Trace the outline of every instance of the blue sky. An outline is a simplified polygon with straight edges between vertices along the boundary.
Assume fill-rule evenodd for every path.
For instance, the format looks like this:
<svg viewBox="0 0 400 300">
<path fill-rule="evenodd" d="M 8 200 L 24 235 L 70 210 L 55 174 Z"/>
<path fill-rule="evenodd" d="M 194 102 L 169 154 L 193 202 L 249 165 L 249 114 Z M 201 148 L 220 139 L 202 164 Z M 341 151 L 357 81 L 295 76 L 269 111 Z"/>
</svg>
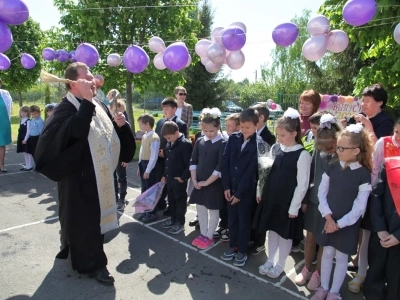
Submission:
<svg viewBox="0 0 400 300">
<path fill-rule="evenodd" d="M 300 15 L 304 9 L 310 9 L 315 15 L 320 5 L 325 1 L 321 0 L 279 0 L 275 1 L 271 0 L 211 0 L 212 5 L 215 10 L 214 21 L 214 27 L 225 27 L 234 22 L 239 21 L 245 24 L 247 28 L 247 40 L 246 44 L 242 50 L 245 54 L 246 60 L 245 64 L 241 69 L 233 71 L 226 67 L 224 73 L 230 73 L 230 78 L 236 81 L 240 81 L 248 77 L 251 81 L 255 81 L 255 71 L 258 70 L 258 76 L 260 76 L 260 66 L 266 62 L 270 62 L 270 52 L 275 46 L 271 36 L 273 28 L 282 23 L 287 22 L 296 15 Z M 52 26 L 57 26 L 60 15 L 58 11 L 53 4 L 53 0 L 24 0 L 29 8 L 31 17 L 40 23 L 42 29 L 48 29 Z"/>
</svg>

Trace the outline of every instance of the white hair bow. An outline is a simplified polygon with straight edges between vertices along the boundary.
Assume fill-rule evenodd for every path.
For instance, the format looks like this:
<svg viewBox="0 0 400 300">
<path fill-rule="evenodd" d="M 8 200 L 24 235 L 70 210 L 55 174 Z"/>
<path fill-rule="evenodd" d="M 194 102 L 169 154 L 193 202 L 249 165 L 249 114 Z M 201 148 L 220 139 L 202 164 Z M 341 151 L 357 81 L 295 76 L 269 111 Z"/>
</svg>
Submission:
<svg viewBox="0 0 400 300">
<path fill-rule="evenodd" d="M 363 129 L 363 125 L 360 123 L 355 123 L 357 124 L 352 124 L 346 127 L 346 128 L 349 132 L 356 133 L 360 133 Z"/>
<path fill-rule="evenodd" d="M 329 114 L 325 114 L 323 115 L 322 115 L 320 120 L 320 124 L 319 128 L 326 128 L 331 129 L 332 125 L 332 124 L 337 123 L 337 120 L 333 115 Z"/>
<path fill-rule="evenodd" d="M 300 114 L 297 110 L 290 107 L 284 112 L 283 116 L 286 117 L 288 117 L 292 119 L 296 119 L 300 118 Z"/>
</svg>

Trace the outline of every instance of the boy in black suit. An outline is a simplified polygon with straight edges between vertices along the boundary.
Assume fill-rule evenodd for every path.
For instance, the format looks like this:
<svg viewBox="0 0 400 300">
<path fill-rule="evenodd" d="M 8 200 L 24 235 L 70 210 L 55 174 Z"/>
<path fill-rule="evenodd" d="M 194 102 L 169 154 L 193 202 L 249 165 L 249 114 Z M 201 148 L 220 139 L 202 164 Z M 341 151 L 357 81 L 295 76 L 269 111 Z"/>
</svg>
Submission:
<svg viewBox="0 0 400 300">
<path fill-rule="evenodd" d="M 192 149 L 191 143 L 179 131 L 178 125 L 171 121 L 166 121 L 163 126 L 161 132 L 162 135 L 168 142 L 164 150 L 165 158 L 166 158 L 165 162 L 164 177 L 160 180 L 168 185 L 168 199 L 171 218 L 161 225 L 164 228 L 169 228 L 169 233 L 174 234 L 178 234 L 184 230 L 185 218 L 187 203 L 187 194 L 186 190 L 187 186 L 187 181 L 190 177 L 189 167 Z"/>
<path fill-rule="evenodd" d="M 178 127 L 180 132 L 187 138 L 187 125 L 180 119 L 176 116 L 176 112 L 178 105 L 176 99 L 171 97 L 168 97 L 163 100 L 161 104 L 164 118 L 159 120 L 156 125 L 156 133 L 160 138 L 160 148 L 157 162 L 156 167 L 156 179 L 158 183 L 163 176 L 165 163 L 164 148 L 166 147 L 167 141 L 161 134 L 161 129 L 165 122 L 170 121 L 175 122 Z M 167 195 L 167 184 L 164 189 L 161 197 L 155 209 L 151 212 L 147 213 L 145 217 L 141 220 L 146 223 L 151 222 L 157 219 L 157 211 L 162 210 L 166 208 L 166 203 L 165 198 Z M 169 214 L 168 208 L 164 213 L 165 216 Z"/>
<path fill-rule="evenodd" d="M 228 202 L 228 224 L 230 236 L 230 249 L 220 257 L 224 260 L 231 260 L 235 258 L 233 265 L 237 266 L 244 266 L 247 259 L 247 252 L 249 244 L 253 209 L 255 204 L 256 194 L 258 163 L 256 126 L 259 120 L 259 116 L 257 111 L 253 109 L 246 109 L 240 115 L 240 132 L 231 134 L 226 145 L 223 157 L 222 178 L 225 197 Z"/>
<path fill-rule="evenodd" d="M 398 189 L 398 181 L 396 177 L 391 178 L 387 173 L 386 169 L 384 166 L 380 173 L 379 180 L 372 192 L 371 211 L 371 218 L 373 230 L 369 241 L 368 252 L 368 261 L 369 267 L 364 284 L 363 291 L 366 300 L 382 299 L 391 300 L 400 299 L 400 218 L 393 199 L 397 197 Z"/>
<path fill-rule="evenodd" d="M 268 122 L 269 116 L 269 110 L 266 106 L 259 104 L 253 107 L 253 109 L 257 110 L 257 111 L 259 115 L 259 121 L 257 125 L 257 133 L 265 142 L 271 146 L 276 143 L 276 138 L 270 131 L 266 125 L 267 120 Z"/>
<path fill-rule="evenodd" d="M 276 138 L 270 131 L 266 125 L 267 120 L 269 119 L 269 110 L 265 105 L 258 104 L 252 108 L 258 112 L 259 116 L 259 121 L 257 125 L 257 133 L 265 142 L 271 146 L 276 143 Z M 252 255 L 256 255 L 264 251 L 265 251 L 266 232 L 257 232 L 254 228 L 251 232 L 251 237 L 252 245 L 250 248 L 250 252 Z M 255 204 L 253 214 L 254 214 L 257 206 Z"/>
</svg>

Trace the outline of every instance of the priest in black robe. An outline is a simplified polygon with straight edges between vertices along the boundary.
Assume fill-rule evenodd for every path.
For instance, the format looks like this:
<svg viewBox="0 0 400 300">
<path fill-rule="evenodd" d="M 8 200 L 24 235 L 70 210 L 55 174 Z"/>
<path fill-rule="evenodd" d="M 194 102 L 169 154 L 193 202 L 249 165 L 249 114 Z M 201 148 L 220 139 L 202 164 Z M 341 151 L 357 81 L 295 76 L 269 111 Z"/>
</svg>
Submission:
<svg viewBox="0 0 400 300">
<path fill-rule="evenodd" d="M 114 280 L 106 268 L 107 258 L 103 249 L 104 233 L 117 228 L 118 224 L 113 174 L 119 161 L 130 162 L 134 156 L 135 148 L 135 141 L 132 131 L 123 114 L 114 114 L 102 103 L 96 99 L 96 89 L 93 77 L 86 65 L 78 62 L 69 65 L 65 73 L 65 78 L 71 80 L 66 86 L 68 93 L 56 107 L 53 114 L 47 121 L 39 140 L 35 156 L 36 170 L 58 183 L 59 199 L 59 215 L 61 227 L 61 251 L 56 258 L 67 258 L 70 252 L 73 269 L 82 274 L 87 274 L 91 277 L 95 277 L 102 284 L 113 284 Z"/>
</svg>

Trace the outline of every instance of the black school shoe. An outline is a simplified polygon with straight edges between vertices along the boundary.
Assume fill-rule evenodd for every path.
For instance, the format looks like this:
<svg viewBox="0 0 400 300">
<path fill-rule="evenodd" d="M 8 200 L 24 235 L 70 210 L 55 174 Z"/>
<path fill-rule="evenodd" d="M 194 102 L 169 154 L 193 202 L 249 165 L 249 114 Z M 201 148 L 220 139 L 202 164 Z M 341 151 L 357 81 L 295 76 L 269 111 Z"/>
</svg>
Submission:
<svg viewBox="0 0 400 300">
<path fill-rule="evenodd" d="M 196 217 L 196 218 L 190 221 L 189 224 L 190 227 L 194 227 L 199 224 L 199 222 L 197 216 Z"/>
<path fill-rule="evenodd" d="M 95 277 L 97 281 L 101 283 L 103 285 L 113 285 L 115 281 L 114 277 L 110 274 L 106 267 L 105 267 L 101 269 L 90 273 L 87 275 L 91 278 Z"/>
<path fill-rule="evenodd" d="M 219 229 L 214 232 L 213 237 L 215 239 L 219 239 L 225 234 L 228 232 L 228 229 L 222 228 L 220 227 Z"/>
</svg>

